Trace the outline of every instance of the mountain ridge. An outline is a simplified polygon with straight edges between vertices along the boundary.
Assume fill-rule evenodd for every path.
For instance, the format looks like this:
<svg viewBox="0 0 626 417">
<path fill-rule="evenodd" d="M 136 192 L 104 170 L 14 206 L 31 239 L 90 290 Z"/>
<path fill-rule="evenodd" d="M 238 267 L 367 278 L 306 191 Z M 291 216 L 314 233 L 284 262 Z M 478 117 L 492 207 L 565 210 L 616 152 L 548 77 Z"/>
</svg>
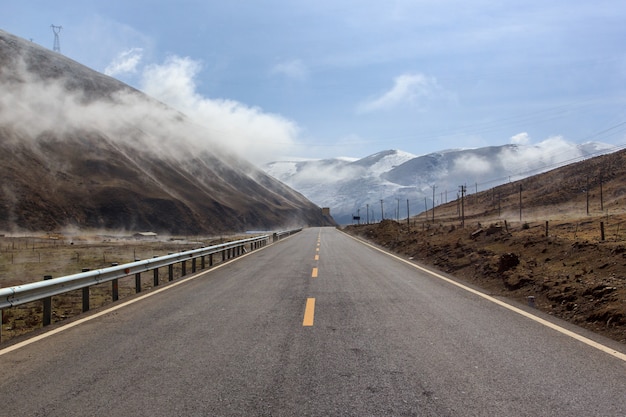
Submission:
<svg viewBox="0 0 626 417">
<path fill-rule="evenodd" d="M 334 217 L 341 224 L 351 224 L 355 216 L 371 220 L 386 218 L 406 217 L 406 201 L 410 201 L 410 214 L 416 214 L 437 205 L 454 199 L 459 186 L 464 184 L 468 192 L 473 192 L 514 180 L 519 179 L 579 160 L 601 154 L 611 152 L 617 148 L 602 143 L 590 142 L 578 145 L 567 142 L 561 138 L 555 137 L 534 145 L 510 144 L 471 149 L 450 149 L 418 156 L 399 150 L 382 151 L 355 161 L 342 161 L 337 159 L 282 162 L 278 161 L 267 164 L 264 168 L 267 173 L 298 190 L 318 205 L 330 207 Z"/>
</svg>

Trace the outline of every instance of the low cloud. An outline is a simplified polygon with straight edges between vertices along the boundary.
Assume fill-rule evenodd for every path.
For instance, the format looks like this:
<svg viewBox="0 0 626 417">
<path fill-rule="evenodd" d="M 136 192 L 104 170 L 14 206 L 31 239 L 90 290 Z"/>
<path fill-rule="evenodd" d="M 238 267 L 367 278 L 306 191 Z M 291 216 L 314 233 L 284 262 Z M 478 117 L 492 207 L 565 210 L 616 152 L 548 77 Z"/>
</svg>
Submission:
<svg viewBox="0 0 626 417">
<path fill-rule="evenodd" d="M 399 76 L 394 79 L 394 85 L 387 91 L 376 97 L 374 97 L 361 103 L 357 107 L 357 112 L 362 113 L 367 113 L 395 108 L 404 104 L 418 105 L 421 100 L 432 98 L 433 96 L 441 94 L 442 90 L 435 78 L 427 76 L 423 74 L 418 73 L 414 74 L 404 74 Z"/>
<path fill-rule="evenodd" d="M 137 68 L 143 56 L 143 48 L 132 48 L 122 52 L 105 68 L 104 73 L 107 75 L 114 77 L 125 74 L 133 74 L 137 72 Z"/>
<path fill-rule="evenodd" d="M 259 165 L 286 153 L 295 145 L 298 128 L 293 122 L 231 100 L 218 100 L 208 99 L 196 93 L 194 77 L 201 66 L 192 60 L 181 58 L 172 58 L 162 65 L 147 67 L 143 73 L 143 83 L 146 91 L 171 106 L 162 105 L 157 101 L 127 88 L 97 96 L 69 86 L 80 85 L 82 77 L 90 76 L 78 68 L 77 73 L 66 72 L 67 78 L 42 78 L 39 74 L 29 72 L 24 60 L 16 59 L 11 68 L 5 67 L 2 71 L 13 75 L 0 77 L 0 126 L 16 133 L 13 140 L 36 144 L 40 138 L 53 134 L 59 137 L 73 136 L 80 131 L 97 132 L 119 143 L 163 157 L 187 157 L 192 154 L 207 151 L 228 151 Z"/>
<path fill-rule="evenodd" d="M 207 137 L 200 129 L 194 129 L 175 111 L 130 90 L 123 89 L 94 100 L 93 95 L 87 96 L 83 91 L 68 88 L 70 79 L 75 86 L 75 80 L 85 75 L 82 73 L 67 73 L 67 78 L 49 79 L 42 79 L 39 75 L 28 72 L 23 61 L 18 61 L 12 69 L 20 81 L 16 82 L 9 77 L 0 77 L 0 89 L 4 92 L 0 97 L 0 125 L 17 134 L 11 139 L 34 144 L 44 135 L 53 134 L 59 137 L 71 136 L 81 131 L 98 132 L 117 142 L 145 151 L 161 155 L 177 156 L 184 148 L 187 152 L 195 139 Z M 187 143 L 177 143 L 173 138 L 185 138 Z"/>
<path fill-rule="evenodd" d="M 225 148 L 256 164 L 262 164 L 291 153 L 296 148 L 299 129 L 296 123 L 279 115 L 268 113 L 257 107 L 251 107 L 234 100 L 209 98 L 202 95 L 197 91 L 196 78 L 202 67 L 200 63 L 189 58 L 175 56 L 168 58 L 164 64 L 147 66 L 143 73 L 140 89 L 149 95 L 180 111 L 207 130 L 215 141 Z"/>
<path fill-rule="evenodd" d="M 455 176 L 468 176 L 471 178 L 480 177 L 493 172 L 493 163 L 487 159 L 477 155 L 467 154 L 461 156 L 454 160 L 452 171 L 453 171 Z"/>
<path fill-rule="evenodd" d="M 527 145 L 531 143 L 530 137 L 527 132 L 522 132 L 511 137 L 510 139 L 510 143 L 512 144 L 523 145 Z"/>
</svg>

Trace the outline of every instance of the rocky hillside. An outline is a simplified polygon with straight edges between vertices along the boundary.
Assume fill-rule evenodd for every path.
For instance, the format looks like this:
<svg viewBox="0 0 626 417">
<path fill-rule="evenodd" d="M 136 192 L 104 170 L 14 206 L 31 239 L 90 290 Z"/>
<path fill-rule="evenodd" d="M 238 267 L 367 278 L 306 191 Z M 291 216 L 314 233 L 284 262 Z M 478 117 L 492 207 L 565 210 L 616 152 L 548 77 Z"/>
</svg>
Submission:
<svg viewBox="0 0 626 417">
<path fill-rule="evenodd" d="M 68 227 L 137 230 L 192 234 L 235 232 L 253 229 L 276 229 L 297 226 L 321 226 L 334 224 L 332 218 L 325 217 L 319 208 L 303 196 L 244 161 L 222 151 L 219 145 L 220 140 L 227 140 L 192 123 L 183 115 L 118 81 L 35 44 L 0 31 L 0 191 L 0 231 L 50 231 Z"/>
</svg>

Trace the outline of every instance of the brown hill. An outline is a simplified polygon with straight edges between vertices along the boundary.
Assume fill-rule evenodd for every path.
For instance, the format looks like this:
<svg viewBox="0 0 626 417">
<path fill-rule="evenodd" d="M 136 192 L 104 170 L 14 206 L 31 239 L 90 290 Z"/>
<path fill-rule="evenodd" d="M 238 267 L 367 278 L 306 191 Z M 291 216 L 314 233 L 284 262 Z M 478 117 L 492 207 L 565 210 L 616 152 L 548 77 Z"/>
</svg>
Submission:
<svg viewBox="0 0 626 417">
<path fill-rule="evenodd" d="M 491 294 L 507 296 L 526 304 L 531 300 L 534 306 L 543 311 L 626 343 L 626 151 L 597 157 L 469 196 L 435 208 L 434 221 L 432 210 L 411 219 L 411 223 L 386 220 L 376 225 L 349 226 L 347 230 L 413 259 L 436 267 L 481 288 Z M 521 222 L 520 217 L 520 185 L 521 189 Z"/>
<path fill-rule="evenodd" d="M 311 225 L 317 226 L 334 224 L 333 220 L 322 215 L 321 209 L 293 190 L 265 174 L 247 162 L 221 151 L 214 135 L 189 121 L 179 113 L 116 80 L 91 70 L 67 58 L 0 30 L 0 152 L 0 230 L 50 231 L 66 227 L 166 231 L 172 233 L 197 234 L 232 232 L 254 229 L 271 229 Z"/>
</svg>

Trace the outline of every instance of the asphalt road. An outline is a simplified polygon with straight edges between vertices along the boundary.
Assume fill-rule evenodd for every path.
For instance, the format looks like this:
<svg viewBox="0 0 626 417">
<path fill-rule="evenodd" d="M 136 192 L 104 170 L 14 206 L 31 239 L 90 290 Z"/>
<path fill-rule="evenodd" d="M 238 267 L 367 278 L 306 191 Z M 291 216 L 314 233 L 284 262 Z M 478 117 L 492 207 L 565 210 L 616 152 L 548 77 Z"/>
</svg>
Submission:
<svg viewBox="0 0 626 417">
<path fill-rule="evenodd" d="M 165 289 L 153 295 L 76 325 L 25 346 L 0 350 L 0 416 L 570 416 L 626 416 L 626 348 L 595 336 L 606 347 L 594 346 L 530 318 L 516 311 L 373 249 L 332 228 L 306 229 L 293 237 Z M 569 327 L 561 322 L 549 319 L 554 324 Z"/>
</svg>

